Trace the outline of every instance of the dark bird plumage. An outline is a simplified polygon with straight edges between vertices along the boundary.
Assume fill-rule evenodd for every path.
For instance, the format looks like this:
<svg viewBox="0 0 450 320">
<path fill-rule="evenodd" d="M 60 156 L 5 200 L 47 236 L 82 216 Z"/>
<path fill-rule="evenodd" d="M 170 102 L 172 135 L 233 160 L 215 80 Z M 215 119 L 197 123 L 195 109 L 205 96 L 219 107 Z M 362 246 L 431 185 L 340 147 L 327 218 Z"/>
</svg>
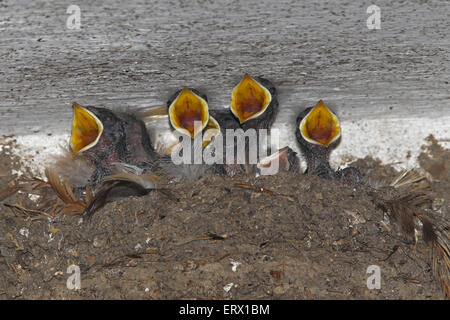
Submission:
<svg viewBox="0 0 450 320">
<path fill-rule="evenodd" d="M 270 81 L 264 78 L 258 77 L 253 78 L 246 74 L 238 85 L 233 89 L 230 110 L 238 120 L 241 126 L 244 130 L 251 129 L 269 129 L 272 125 L 275 119 L 278 108 L 278 103 L 277 90 L 274 84 Z"/>
<path fill-rule="evenodd" d="M 115 172 L 116 164 L 123 163 L 139 167 L 145 172 L 152 172 L 157 166 L 158 155 L 154 150 L 149 137 L 144 123 L 133 115 L 119 112 L 114 112 L 108 109 L 90 106 L 84 107 L 74 103 L 74 116 L 72 129 L 71 144 L 72 153 L 88 160 L 94 165 L 95 170 L 90 182 L 94 185 L 98 184 L 103 178 Z"/>
<path fill-rule="evenodd" d="M 362 177 L 357 168 L 347 168 L 336 171 L 332 169 L 329 163 L 329 157 L 331 152 L 338 144 L 341 138 L 340 122 L 336 115 L 320 100 L 315 107 L 308 108 L 301 112 L 297 118 L 296 123 L 296 137 L 307 163 L 307 169 L 306 173 L 318 175 L 320 177 L 347 182 L 360 182 Z"/>
<path fill-rule="evenodd" d="M 270 81 L 261 77 L 252 77 L 247 74 L 245 74 L 241 81 L 234 87 L 231 96 L 230 110 L 239 125 L 228 120 L 229 125 L 234 129 L 239 129 L 239 127 L 247 133 L 251 130 L 256 130 L 256 141 L 247 141 L 245 152 L 245 162 L 242 166 L 228 165 L 227 171 L 233 175 L 240 171 L 243 171 L 250 175 L 255 175 L 258 169 L 258 163 L 263 160 L 260 156 L 261 151 L 269 152 L 269 156 L 273 152 L 272 147 L 265 141 L 260 141 L 259 129 L 267 130 L 267 136 L 270 136 L 270 129 L 275 119 L 278 109 L 278 103 L 277 90 L 274 84 Z M 256 154 L 257 163 L 253 163 L 252 158 L 256 158 L 251 154 L 252 150 L 250 144 L 256 145 Z"/>
<path fill-rule="evenodd" d="M 96 189 L 93 197 L 86 206 L 85 215 L 89 218 L 98 210 L 104 206 L 107 202 L 115 200 L 115 199 L 130 196 L 142 196 L 147 194 L 151 191 L 157 189 L 157 182 L 158 178 L 154 175 L 146 174 L 120 173 L 120 174 L 111 175 L 104 178 L 101 183 Z"/>
</svg>

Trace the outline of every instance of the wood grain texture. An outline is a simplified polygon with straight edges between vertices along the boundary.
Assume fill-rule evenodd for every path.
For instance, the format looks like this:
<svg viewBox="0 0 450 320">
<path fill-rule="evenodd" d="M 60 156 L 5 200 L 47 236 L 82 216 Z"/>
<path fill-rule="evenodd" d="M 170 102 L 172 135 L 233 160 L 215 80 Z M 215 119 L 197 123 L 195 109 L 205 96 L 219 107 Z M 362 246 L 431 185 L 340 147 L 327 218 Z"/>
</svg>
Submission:
<svg viewBox="0 0 450 320">
<path fill-rule="evenodd" d="M 376 1 L 381 10 L 381 30 L 371 31 L 366 26 L 368 1 L 305 1 L 285 0 L 215 1 L 211 0 L 177 1 L 60 1 L 42 1 L 0 0 L 0 134 L 63 133 L 70 132 L 71 102 L 113 108 L 141 108 L 164 104 L 171 93 L 182 86 L 191 86 L 204 91 L 208 96 L 211 108 L 228 107 L 231 90 L 245 72 L 270 79 L 279 87 L 280 109 L 276 125 L 294 124 L 296 115 L 303 109 L 322 99 L 337 111 L 339 116 L 348 120 L 383 118 L 441 118 L 450 116 L 450 70 L 449 55 L 450 5 L 448 1 Z M 81 30 L 66 29 L 67 8 L 72 3 L 81 8 Z"/>
</svg>

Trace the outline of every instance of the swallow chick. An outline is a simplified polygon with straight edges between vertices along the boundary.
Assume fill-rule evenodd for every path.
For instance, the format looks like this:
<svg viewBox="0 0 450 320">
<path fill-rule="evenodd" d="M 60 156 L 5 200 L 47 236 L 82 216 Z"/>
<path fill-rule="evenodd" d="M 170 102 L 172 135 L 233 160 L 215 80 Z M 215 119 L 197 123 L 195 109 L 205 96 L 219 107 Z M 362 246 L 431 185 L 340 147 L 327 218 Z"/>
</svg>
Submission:
<svg viewBox="0 0 450 320">
<path fill-rule="evenodd" d="M 221 135 L 222 143 L 221 155 L 222 159 L 221 163 L 213 164 L 213 173 L 228 176 L 234 176 L 246 172 L 245 168 L 245 164 L 243 165 L 237 163 L 237 145 L 234 136 L 231 138 L 227 136 L 227 129 L 236 132 L 235 130 L 240 129 L 242 130 L 240 123 L 227 107 L 227 109 L 222 109 L 210 110 L 210 113 L 218 123 L 218 131 Z M 231 159 L 227 158 L 227 154 L 232 154 L 235 156 Z M 215 150 L 215 152 L 220 152 L 219 150 Z"/>
<path fill-rule="evenodd" d="M 170 97 L 167 103 L 170 122 L 174 129 L 185 135 L 189 136 L 193 139 L 208 125 L 209 119 L 209 109 L 206 95 L 205 95 L 194 89 L 186 87 L 178 91 Z"/>
<path fill-rule="evenodd" d="M 186 121 L 186 112 L 184 108 L 191 103 L 179 103 L 171 108 L 171 117 L 169 113 L 170 106 L 174 103 L 177 98 L 184 98 L 181 95 L 183 90 L 179 90 L 168 99 L 167 105 L 148 108 L 139 112 L 139 118 L 143 120 L 147 128 L 152 144 L 159 155 L 163 169 L 172 177 L 193 179 L 200 176 L 203 171 L 209 166 L 194 164 L 175 165 L 171 162 L 171 154 L 181 147 L 180 135 L 189 138 L 191 143 L 193 143 L 192 134 L 188 131 L 193 128 L 185 125 L 190 121 Z M 212 148 L 211 143 L 219 134 L 223 134 L 222 129 L 226 127 L 240 128 L 239 123 L 227 109 L 221 110 L 208 110 L 209 114 L 209 119 L 201 132 L 201 144 L 198 148 L 202 151 L 206 148 Z M 207 105 L 207 97 L 197 90 L 185 88 L 183 95 L 186 102 L 186 95 L 190 95 L 194 94 L 203 99 Z M 222 173 L 221 164 L 213 164 L 213 173 Z M 201 123 L 201 115 L 196 116 L 189 115 L 187 118 L 196 119 Z M 196 133 L 193 138 L 198 136 L 200 133 Z M 221 150 L 213 150 L 219 152 Z"/>
<path fill-rule="evenodd" d="M 336 115 L 320 100 L 315 107 L 304 110 L 297 118 L 296 135 L 297 140 L 306 159 L 307 163 L 307 173 L 316 174 L 320 176 L 333 179 L 337 179 L 336 172 L 329 166 L 329 155 L 332 149 L 336 146 L 340 139 L 341 133 L 340 123 Z"/>
<path fill-rule="evenodd" d="M 250 128 L 257 129 L 269 129 L 273 123 L 278 108 L 277 91 L 275 85 L 269 80 L 259 77 L 252 78 L 247 74 L 245 74 L 242 80 L 235 87 L 232 92 L 230 109 L 234 116 L 238 119 L 241 126 L 245 131 Z"/>
<path fill-rule="evenodd" d="M 175 165 L 170 157 L 165 157 L 164 169 L 173 177 L 192 179 L 198 178 L 211 168 L 211 165 L 204 163 L 203 159 L 204 149 L 211 148 L 210 144 L 217 135 L 221 133 L 221 129 L 217 120 L 210 115 L 208 103 L 206 95 L 202 94 L 198 90 L 187 87 L 176 92 L 168 99 L 167 106 L 168 117 L 172 128 L 184 137 L 188 143 L 188 147 L 181 142 L 175 144 L 171 149 L 172 157 L 174 152 L 179 153 L 182 146 L 182 152 L 190 152 L 191 156 L 187 157 L 188 161 Z M 196 159 L 196 155 L 200 155 L 201 159 Z"/>
<path fill-rule="evenodd" d="M 70 147 L 73 155 L 82 156 L 95 166 L 95 170 L 90 180 L 91 184 L 96 185 L 105 177 L 115 172 L 123 164 L 139 168 L 146 172 L 152 172 L 157 165 L 158 155 L 153 149 L 148 135 L 144 123 L 131 114 L 117 113 L 107 109 L 90 106 L 85 107 L 73 102 L 73 113 L 72 132 L 70 140 Z"/>
<path fill-rule="evenodd" d="M 238 121 L 241 128 L 245 131 L 252 129 L 256 130 L 258 140 L 256 141 L 258 157 L 258 161 L 260 161 L 259 156 L 261 146 L 270 153 L 271 148 L 265 142 L 260 144 L 259 129 L 265 129 L 269 131 L 275 119 L 278 108 L 277 90 L 274 84 L 269 80 L 259 77 L 254 78 L 245 73 L 241 81 L 234 87 L 231 96 L 230 110 Z M 246 163 L 244 164 L 245 172 L 252 175 L 256 173 L 257 169 L 256 164 L 250 164 L 250 146 L 246 144 Z"/>
</svg>

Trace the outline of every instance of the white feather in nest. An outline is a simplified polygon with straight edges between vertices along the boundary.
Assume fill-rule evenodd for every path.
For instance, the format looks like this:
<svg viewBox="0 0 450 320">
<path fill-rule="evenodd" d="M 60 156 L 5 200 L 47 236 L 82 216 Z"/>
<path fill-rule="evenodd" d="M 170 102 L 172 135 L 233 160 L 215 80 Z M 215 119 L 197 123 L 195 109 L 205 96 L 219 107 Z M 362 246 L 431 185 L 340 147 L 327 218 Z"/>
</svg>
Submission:
<svg viewBox="0 0 450 320">
<path fill-rule="evenodd" d="M 178 135 L 173 134 L 174 130 L 171 125 L 169 119 L 168 114 L 168 110 L 166 106 L 158 106 L 139 111 L 135 113 L 136 117 L 144 122 L 152 144 L 156 152 L 162 156 L 169 156 L 173 147 L 177 145 L 179 141 Z"/>
<path fill-rule="evenodd" d="M 168 115 L 168 110 L 166 106 L 157 106 L 136 113 L 136 116 L 144 122 L 150 137 L 153 146 L 156 152 L 162 156 L 160 160 L 160 167 L 168 176 L 176 181 L 178 181 L 184 178 L 190 180 L 198 179 L 212 166 L 205 164 L 174 164 L 170 157 L 175 148 L 180 147 L 179 135 L 171 126 Z M 194 153 L 194 149 L 190 152 Z"/>
<path fill-rule="evenodd" d="M 88 161 L 80 155 L 73 155 L 71 151 L 67 148 L 61 147 L 61 154 L 54 155 L 50 155 L 49 162 L 49 167 L 53 169 L 61 178 L 66 181 L 73 187 L 83 187 L 87 185 L 95 169 L 93 165 Z"/>
<path fill-rule="evenodd" d="M 165 157 L 161 158 L 159 163 L 161 168 L 167 175 L 167 176 L 175 181 L 180 181 L 181 179 L 194 180 L 200 178 L 206 171 L 213 166 L 208 164 L 202 163 L 186 163 L 176 164 L 169 155 Z M 181 144 L 178 144 L 172 148 L 174 153 L 180 152 Z M 195 143 L 192 144 L 191 155 L 191 159 L 194 159 L 194 154 L 197 154 L 194 150 L 195 146 Z M 203 149 L 197 152 L 202 155 Z M 202 148 L 200 144 L 199 148 Z M 208 148 L 212 146 L 208 146 Z"/>
<path fill-rule="evenodd" d="M 183 178 L 189 180 L 194 180 L 200 178 L 212 165 L 200 164 L 184 164 L 176 165 L 171 162 L 161 162 L 161 168 L 166 172 L 169 177 L 175 181 L 179 181 Z"/>
</svg>

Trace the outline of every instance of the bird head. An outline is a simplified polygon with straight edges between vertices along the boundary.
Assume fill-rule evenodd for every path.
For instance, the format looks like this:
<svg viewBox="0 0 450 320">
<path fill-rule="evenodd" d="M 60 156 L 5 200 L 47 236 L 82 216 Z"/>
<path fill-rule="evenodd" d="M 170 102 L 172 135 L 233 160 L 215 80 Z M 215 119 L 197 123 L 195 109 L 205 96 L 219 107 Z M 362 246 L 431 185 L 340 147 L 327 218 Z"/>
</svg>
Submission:
<svg viewBox="0 0 450 320">
<path fill-rule="evenodd" d="M 260 128 L 269 128 L 273 121 L 272 117 L 274 109 L 278 104 L 276 97 L 276 90 L 274 85 L 268 80 L 261 78 L 253 78 L 246 74 L 236 87 L 232 90 L 230 109 L 243 127 L 259 129 Z"/>
<path fill-rule="evenodd" d="M 307 162 L 308 167 L 307 172 L 327 178 L 336 179 L 336 172 L 330 167 L 329 160 L 329 155 L 333 147 L 336 146 L 341 135 L 340 122 L 334 113 L 320 100 L 315 107 L 306 109 L 298 116 L 297 121 L 296 136 Z"/>
<path fill-rule="evenodd" d="M 193 139 L 208 125 L 209 119 L 209 111 L 206 97 L 194 89 L 190 89 L 185 87 L 185 88 L 179 91 L 169 100 L 168 105 L 169 120 L 174 129 L 184 134 L 189 136 Z"/>
<path fill-rule="evenodd" d="M 297 129 L 300 136 L 306 143 L 327 148 L 338 140 L 341 135 L 340 122 L 334 113 L 326 107 L 326 106 L 321 99 L 315 107 L 307 109 L 297 118 Z"/>
<path fill-rule="evenodd" d="M 72 134 L 70 140 L 70 146 L 73 154 L 79 154 L 95 146 L 99 142 L 104 130 L 104 126 L 99 117 L 100 111 L 94 107 L 83 107 L 75 102 L 73 104 L 73 111 Z"/>
<path fill-rule="evenodd" d="M 73 111 L 74 113 L 72 125 L 72 132 L 70 140 L 70 146 L 71 150 L 74 155 L 82 155 L 95 163 L 107 166 L 114 161 L 120 161 L 120 159 L 126 152 L 126 146 L 124 124 L 122 120 L 114 113 L 110 110 L 103 108 L 99 108 L 91 106 L 84 107 L 76 103 L 73 103 Z"/>
</svg>

